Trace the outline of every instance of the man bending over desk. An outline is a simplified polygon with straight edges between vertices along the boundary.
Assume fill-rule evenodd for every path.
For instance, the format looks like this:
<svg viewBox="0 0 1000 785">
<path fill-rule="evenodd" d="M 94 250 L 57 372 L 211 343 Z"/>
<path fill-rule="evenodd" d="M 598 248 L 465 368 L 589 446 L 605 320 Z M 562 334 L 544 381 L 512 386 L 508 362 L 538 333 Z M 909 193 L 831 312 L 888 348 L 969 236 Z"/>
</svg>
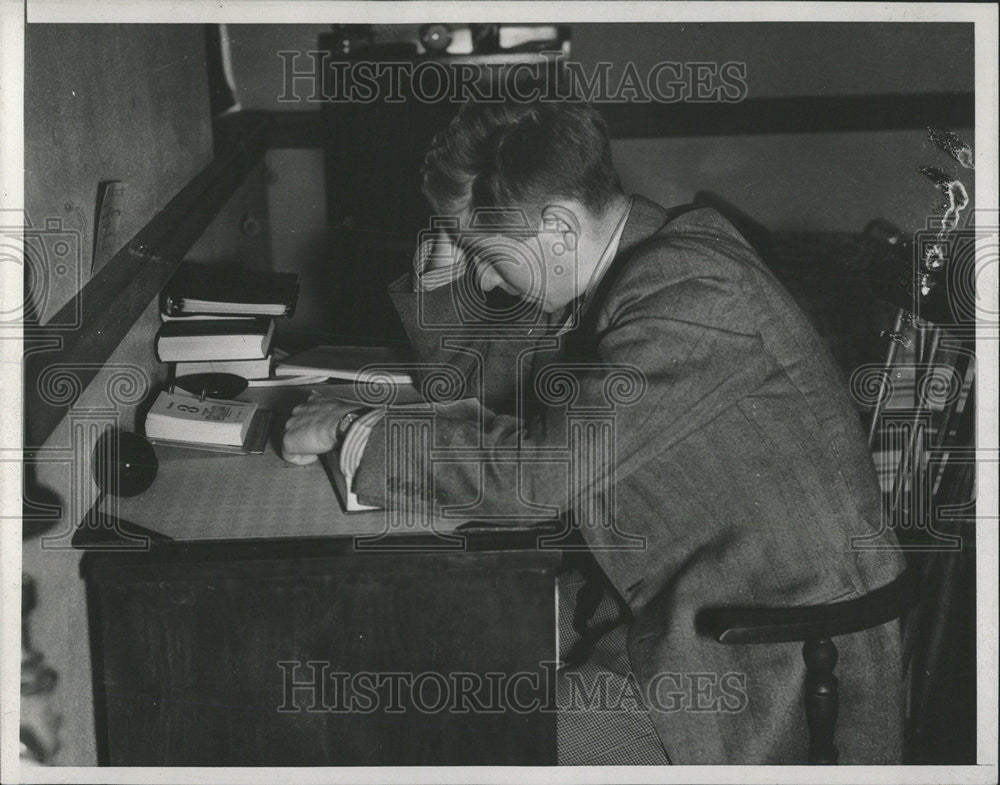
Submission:
<svg viewBox="0 0 1000 785">
<path fill-rule="evenodd" d="M 285 430 L 284 457 L 303 464 L 335 448 L 342 433 L 341 463 L 361 501 L 384 507 L 427 487 L 434 507 L 475 503 L 473 516 L 524 516 L 526 511 L 557 510 L 567 525 L 566 547 L 584 543 L 589 554 L 573 562 L 560 581 L 559 763 L 569 764 L 757 764 L 802 762 L 807 758 L 800 644 L 726 646 L 695 632 L 695 614 L 704 607 L 811 605 L 858 597 L 897 578 L 903 563 L 891 532 L 879 533 L 879 497 L 872 463 L 844 383 L 827 350 L 797 306 L 733 226 L 710 208 L 664 208 L 640 196 L 626 196 L 612 165 L 605 125 L 591 108 L 577 103 L 467 104 L 434 143 L 425 158 L 424 191 L 440 221 L 441 235 L 421 244 L 413 274 L 391 288 L 419 362 L 451 365 L 466 382 L 463 400 L 432 403 L 435 445 L 486 457 L 435 464 L 432 485 L 387 475 L 385 410 L 359 414 L 342 404 L 312 400 L 296 409 Z M 894 763 L 901 756 L 902 684 L 898 626 L 894 623 L 837 639 L 843 679 L 837 737 L 842 763 Z M 631 683 L 642 704 L 583 711 L 579 697 L 599 685 L 617 696 Z M 882 550 L 857 550 L 852 538 L 881 537 Z M 521 299 L 517 307 L 495 299 L 498 290 Z"/>
</svg>

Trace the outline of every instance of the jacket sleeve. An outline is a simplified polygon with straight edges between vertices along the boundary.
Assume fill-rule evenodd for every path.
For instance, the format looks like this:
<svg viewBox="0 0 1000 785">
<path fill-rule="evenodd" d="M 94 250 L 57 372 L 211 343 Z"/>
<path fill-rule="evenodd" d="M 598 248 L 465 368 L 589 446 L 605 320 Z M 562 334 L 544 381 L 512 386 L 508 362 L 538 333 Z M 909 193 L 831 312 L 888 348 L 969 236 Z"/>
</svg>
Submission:
<svg viewBox="0 0 1000 785">
<path fill-rule="evenodd" d="M 475 398 L 490 409 L 501 412 L 516 411 L 519 379 L 517 372 L 519 354 L 533 343 L 526 329 L 520 339 L 507 330 L 513 340 L 500 342 L 484 337 L 481 323 L 472 321 L 460 306 L 463 285 L 467 287 L 468 283 L 453 282 L 428 291 L 413 291 L 408 274 L 393 282 L 388 291 L 405 329 L 417 364 L 415 375 L 417 383 L 421 384 L 434 367 L 446 366 L 458 372 L 463 384 L 459 398 Z"/>
<path fill-rule="evenodd" d="M 602 495 L 616 482 L 707 423 L 763 381 L 769 365 L 759 336 L 750 328 L 741 329 L 733 313 L 740 298 L 736 279 L 707 276 L 694 258 L 677 265 L 644 265 L 616 286 L 617 295 L 605 327 L 596 337 L 596 361 L 588 365 L 553 363 L 536 370 L 534 391 L 545 405 L 536 418 L 523 420 L 495 411 L 475 401 L 433 404 L 433 458 L 422 463 L 432 475 L 415 485 L 404 476 L 410 469 L 404 468 L 395 447 L 387 444 L 385 420 L 374 429 L 354 487 L 361 500 L 383 506 L 395 504 L 394 497 L 411 495 L 415 487 L 432 488 L 435 511 L 442 506 L 473 505 L 477 515 L 524 517 L 528 509 L 563 512 L 600 509 Z M 449 452 L 463 458 L 448 460 Z"/>
</svg>

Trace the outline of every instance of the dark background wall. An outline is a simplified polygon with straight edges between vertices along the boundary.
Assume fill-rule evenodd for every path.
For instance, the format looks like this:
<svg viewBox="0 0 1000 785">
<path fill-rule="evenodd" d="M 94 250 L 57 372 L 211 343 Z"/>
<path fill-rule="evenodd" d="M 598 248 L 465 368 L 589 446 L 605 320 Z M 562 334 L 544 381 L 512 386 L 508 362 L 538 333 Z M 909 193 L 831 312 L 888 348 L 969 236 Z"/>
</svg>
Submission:
<svg viewBox="0 0 1000 785">
<path fill-rule="evenodd" d="M 747 62 L 751 97 L 940 92 L 972 89 L 972 25 L 931 23 L 733 23 L 694 24 L 582 23 L 560 20 L 571 26 L 571 59 L 590 66 L 602 60 L 614 63 L 634 62 L 641 74 L 659 61 L 738 61 Z M 282 77 L 277 50 L 307 51 L 316 48 L 317 37 L 330 29 L 329 25 L 266 25 L 240 24 L 227 26 L 238 98 L 244 107 L 274 108 L 276 97 L 282 93 Z M 316 107 L 307 103 L 282 103 L 282 109 L 307 110 Z M 399 30 L 412 32 L 418 25 L 399 25 Z"/>
<path fill-rule="evenodd" d="M 682 137 L 664 127 L 662 137 L 614 139 L 613 154 L 626 188 L 668 205 L 687 202 L 700 190 L 713 190 L 772 230 L 859 231 L 871 218 L 883 217 L 912 232 L 938 211 L 938 194 L 916 170 L 919 165 L 941 163 L 941 154 L 927 141 L 925 129 L 801 134 L 722 135 Z M 658 61 L 746 62 L 749 98 L 944 93 L 973 91 L 972 25 L 908 24 L 571 24 L 571 58 L 591 69 L 598 61 L 611 61 L 618 74 L 626 62 L 634 62 L 641 74 Z M 301 271 L 308 295 L 300 301 L 299 322 L 323 327 L 329 294 L 323 277 L 336 250 L 327 248 L 322 150 L 297 148 L 270 150 L 269 204 L 273 216 L 272 253 L 276 268 Z M 230 25 L 227 29 L 237 96 L 243 108 L 289 111 L 318 110 L 316 103 L 276 101 L 284 90 L 280 50 L 311 51 L 328 25 Z M 951 128 L 973 145 L 972 129 L 952 124 Z M 302 58 L 297 67 L 305 68 L 309 60 Z"/>
</svg>

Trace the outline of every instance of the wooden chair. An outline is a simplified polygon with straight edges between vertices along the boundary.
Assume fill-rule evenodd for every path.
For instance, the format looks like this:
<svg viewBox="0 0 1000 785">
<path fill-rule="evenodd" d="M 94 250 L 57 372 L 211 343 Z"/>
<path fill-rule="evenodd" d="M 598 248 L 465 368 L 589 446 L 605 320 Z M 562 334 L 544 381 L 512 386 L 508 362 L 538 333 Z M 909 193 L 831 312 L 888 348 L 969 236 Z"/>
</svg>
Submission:
<svg viewBox="0 0 1000 785">
<path fill-rule="evenodd" d="M 865 229 L 867 260 L 876 295 L 899 306 L 892 329 L 885 334 L 890 342 L 871 410 L 868 447 L 875 449 L 886 432 L 886 419 L 894 419 L 893 438 L 899 457 L 891 487 L 885 495 L 885 511 L 907 555 L 908 568 L 897 580 L 859 598 L 831 604 L 785 608 L 705 608 L 695 622 L 699 633 L 710 635 L 723 645 L 801 642 L 806 669 L 805 703 L 809 740 L 809 764 L 835 764 L 838 760 L 835 734 L 838 706 L 837 649 L 833 638 L 873 628 L 909 614 L 919 618 L 904 625 L 904 666 L 910 665 L 909 701 L 911 706 L 905 735 L 913 762 L 938 762 L 912 752 L 926 745 L 932 691 L 922 676 L 940 664 L 947 638 L 940 628 L 957 601 L 952 587 L 963 573 L 960 536 L 941 529 L 933 514 L 943 499 L 954 503 L 970 499 L 974 460 L 941 460 L 942 454 L 965 455 L 972 440 L 972 391 L 949 390 L 943 406 L 934 404 L 935 385 L 943 380 L 935 373 L 957 374 L 962 389 L 969 373 L 971 333 L 958 314 L 943 310 L 954 304 L 944 291 L 943 275 L 929 282 L 913 248 L 894 227 L 877 220 Z M 914 404 L 902 410 L 888 408 L 892 385 L 906 364 L 914 373 Z M 930 506 L 914 500 L 923 488 L 934 488 Z M 933 607 L 911 614 L 918 602 Z M 937 469 L 927 460 L 930 453 L 937 455 Z"/>
<path fill-rule="evenodd" d="M 832 638 L 876 627 L 900 617 L 909 607 L 915 594 L 916 571 L 908 569 L 898 579 L 887 585 L 856 599 L 831 604 L 780 608 L 728 608 L 708 609 L 699 613 L 697 623 L 700 631 L 712 635 L 720 644 L 769 644 L 787 642 L 803 642 L 802 654 L 806 665 L 805 704 L 809 738 L 808 763 L 813 764 L 836 764 L 839 756 L 834 737 L 839 700 L 838 679 L 834 674 L 838 653 Z"/>
</svg>

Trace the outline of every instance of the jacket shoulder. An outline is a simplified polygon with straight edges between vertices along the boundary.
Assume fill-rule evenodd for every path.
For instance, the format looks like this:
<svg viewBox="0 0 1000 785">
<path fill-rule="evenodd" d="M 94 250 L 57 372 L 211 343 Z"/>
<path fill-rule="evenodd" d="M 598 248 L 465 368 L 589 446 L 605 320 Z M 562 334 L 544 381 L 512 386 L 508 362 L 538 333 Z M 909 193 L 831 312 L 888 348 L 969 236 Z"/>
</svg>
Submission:
<svg viewBox="0 0 1000 785">
<path fill-rule="evenodd" d="M 755 251 L 734 226 L 713 208 L 695 208 L 668 222 L 662 229 L 631 249 L 624 260 L 625 268 L 634 271 L 647 267 L 667 268 L 681 275 L 694 275 L 707 278 L 742 278 L 750 270 L 758 268 L 761 263 Z"/>
<path fill-rule="evenodd" d="M 609 319 L 620 313 L 648 310 L 656 315 L 712 324 L 741 332 L 750 331 L 741 303 L 751 277 L 761 263 L 750 245 L 727 220 L 710 208 L 698 208 L 685 213 L 666 224 L 662 229 L 634 246 L 616 260 L 601 287 L 604 291 L 602 310 Z"/>
</svg>

